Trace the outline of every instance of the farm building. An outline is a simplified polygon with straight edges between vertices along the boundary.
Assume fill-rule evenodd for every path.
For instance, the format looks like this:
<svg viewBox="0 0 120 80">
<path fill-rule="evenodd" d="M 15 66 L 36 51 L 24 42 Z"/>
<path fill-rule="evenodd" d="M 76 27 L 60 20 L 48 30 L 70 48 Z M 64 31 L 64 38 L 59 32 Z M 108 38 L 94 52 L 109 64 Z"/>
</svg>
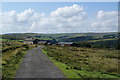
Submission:
<svg viewBox="0 0 120 80">
<path fill-rule="evenodd" d="M 35 39 L 33 42 L 33 44 L 37 44 L 44 45 L 48 43 L 49 42 L 45 40 Z"/>
<path fill-rule="evenodd" d="M 46 45 L 44 44 L 51 45 L 56 43 L 57 42 L 50 40 L 43 40 L 30 38 L 26 38 L 24 41 L 25 44 L 33 44 Z"/>
<path fill-rule="evenodd" d="M 32 38 L 26 38 L 23 43 L 28 44 L 33 44 L 34 39 Z"/>
<path fill-rule="evenodd" d="M 38 44 L 43 45 L 47 44 L 47 41 L 38 41 L 37 45 Z"/>
<path fill-rule="evenodd" d="M 70 46 L 74 43 L 72 42 L 60 42 L 56 44 L 59 46 Z"/>
<path fill-rule="evenodd" d="M 38 44 L 43 45 L 47 44 L 47 41 L 36 39 L 30 38 L 28 38 L 24 40 L 24 43 L 27 44 Z"/>
</svg>

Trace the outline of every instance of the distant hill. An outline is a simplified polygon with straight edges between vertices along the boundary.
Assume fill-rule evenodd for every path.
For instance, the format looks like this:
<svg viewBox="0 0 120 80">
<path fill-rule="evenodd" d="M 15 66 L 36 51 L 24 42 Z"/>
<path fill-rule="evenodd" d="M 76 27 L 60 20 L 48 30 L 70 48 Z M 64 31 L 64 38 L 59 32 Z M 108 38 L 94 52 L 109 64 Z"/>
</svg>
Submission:
<svg viewBox="0 0 120 80">
<path fill-rule="evenodd" d="M 79 47 L 81 44 L 82 43 L 89 43 L 89 44 L 93 46 L 91 47 L 104 48 L 118 48 L 117 44 L 118 40 L 119 35 L 120 37 L 120 32 L 119 34 L 116 32 L 112 32 L 108 33 L 65 33 L 51 34 L 47 34 L 31 33 L 18 33 L 8 34 L 4 34 L 2 35 L 2 39 L 15 40 L 22 41 L 26 38 L 31 38 L 43 40 L 47 40 L 51 42 L 57 42 L 55 43 L 60 42 L 73 42 L 77 44 Z"/>
<path fill-rule="evenodd" d="M 45 40 L 50 40 L 55 39 L 55 40 L 60 42 L 61 41 L 70 41 L 68 42 L 72 41 L 70 42 L 75 42 L 87 40 L 91 40 L 98 39 L 102 38 L 106 36 L 106 38 L 108 34 L 109 36 L 112 35 L 116 35 L 117 37 L 117 32 L 115 33 L 116 32 L 112 32 L 110 33 L 65 33 L 51 34 L 46 34 L 32 33 L 20 33 L 6 34 L 2 35 L 2 38 L 5 39 L 7 38 L 8 39 L 13 37 L 14 38 L 22 39 L 27 38 L 35 38 Z"/>
</svg>

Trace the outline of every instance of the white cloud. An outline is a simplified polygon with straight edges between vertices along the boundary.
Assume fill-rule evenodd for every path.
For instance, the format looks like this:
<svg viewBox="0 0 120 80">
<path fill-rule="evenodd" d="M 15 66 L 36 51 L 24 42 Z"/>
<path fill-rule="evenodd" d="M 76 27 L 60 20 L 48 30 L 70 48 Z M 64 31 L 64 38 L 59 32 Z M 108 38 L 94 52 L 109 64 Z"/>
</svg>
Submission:
<svg viewBox="0 0 120 80">
<path fill-rule="evenodd" d="M 60 8 L 56 9 L 55 11 L 51 12 L 51 16 L 57 18 L 55 19 L 59 19 L 61 21 L 66 21 L 67 18 L 67 21 L 82 20 L 84 20 L 87 16 L 88 15 L 84 12 L 83 7 L 82 7 L 78 5 L 75 4 L 71 6 L 67 6 Z"/>
<path fill-rule="evenodd" d="M 98 10 L 97 18 L 99 19 L 103 19 L 101 20 L 105 19 L 109 19 L 116 18 L 117 15 L 117 11 L 106 11 L 108 12 L 101 10 L 99 12 Z"/>
<path fill-rule="evenodd" d="M 109 31 L 113 32 L 111 31 L 117 31 L 118 27 L 118 15 L 117 11 L 104 11 L 100 10 L 99 12 L 98 10 L 97 17 L 93 23 L 91 23 L 91 26 L 93 30 L 96 30 L 102 32 L 102 31 L 107 32 L 105 31 L 111 32 Z"/>
<path fill-rule="evenodd" d="M 34 14 L 34 10 L 30 9 L 26 10 L 25 11 L 18 14 L 17 13 L 18 21 L 17 19 L 18 23 L 20 21 L 26 21 L 30 19 Z"/>
<path fill-rule="evenodd" d="M 11 11 L 2 13 L 1 14 L 3 18 L 3 23 L 7 23 L 5 24 L 9 23 L 7 24 L 11 23 L 15 23 L 16 21 L 16 12 L 14 11 Z"/>
<path fill-rule="evenodd" d="M 47 32 L 51 33 L 62 32 L 72 32 L 70 31 L 75 32 L 77 31 L 75 30 L 79 31 L 78 27 L 82 27 L 83 26 L 83 22 L 85 19 L 86 17 L 87 19 L 87 14 L 84 12 L 83 7 L 82 7 L 78 5 L 73 5 L 69 7 L 66 6 L 61 8 L 56 9 L 56 10 L 51 12 L 49 16 L 50 17 L 45 18 L 47 17 L 45 17 L 40 20 L 38 21 L 40 22 L 35 22 L 34 25 L 31 26 L 32 29 L 30 29 L 36 31 L 36 27 L 37 29 L 37 31 L 40 32 L 44 32 L 48 33 Z"/>
<path fill-rule="evenodd" d="M 102 10 L 98 11 L 96 18 L 92 19 L 88 19 L 87 15 L 88 16 L 91 16 L 85 12 L 83 7 L 75 4 L 71 6 L 67 6 L 59 8 L 51 12 L 50 13 L 48 16 L 45 16 L 45 13 L 39 13 L 32 9 L 26 9 L 25 11 L 18 13 L 16 11 L 12 11 L 0 13 L 0 16 L 2 16 L 2 22 L 0 19 L 0 23 L 1 21 L 3 25 L 2 29 L 3 33 L 16 32 L 31 32 L 48 33 L 57 33 L 78 32 L 97 31 L 97 32 L 108 31 L 116 31 L 117 29 L 117 12 L 115 11 L 104 11 Z"/>
<path fill-rule="evenodd" d="M 18 13 L 14 11 L 5 12 L 1 13 L 0 14 L 2 16 L 2 20 L 0 20 L 0 23 L 4 24 L 2 26 L 2 31 L 3 33 L 14 32 L 29 32 L 30 26 L 35 22 L 39 21 L 45 14 L 43 13 L 38 13 L 31 9 L 28 9 L 22 12 Z"/>
</svg>

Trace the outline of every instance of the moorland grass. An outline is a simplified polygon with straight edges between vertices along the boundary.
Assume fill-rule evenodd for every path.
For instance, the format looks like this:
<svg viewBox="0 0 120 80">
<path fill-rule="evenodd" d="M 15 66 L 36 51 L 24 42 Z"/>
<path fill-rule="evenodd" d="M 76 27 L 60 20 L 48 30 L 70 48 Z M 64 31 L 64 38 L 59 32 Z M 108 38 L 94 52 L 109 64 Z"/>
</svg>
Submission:
<svg viewBox="0 0 120 80">
<path fill-rule="evenodd" d="M 43 49 L 43 53 L 45 53 L 55 65 L 59 67 L 60 69 L 64 74 L 67 78 L 120 78 L 120 76 L 118 70 L 118 61 L 119 57 L 118 54 L 118 50 L 112 50 L 100 49 L 84 48 L 78 47 L 80 48 L 76 47 L 66 47 L 50 46 L 45 46 Z"/>
<path fill-rule="evenodd" d="M 1 65 L 2 71 L 2 79 L 5 79 L 8 78 L 6 79 L 15 78 L 16 71 L 18 70 L 24 56 L 27 52 L 28 50 L 36 46 L 33 45 L 29 46 L 22 43 L 16 42 L 13 43 L 12 41 L 10 42 L 11 41 L 7 42 L 3 42 L 4 44 L 3 43 L 4 47 L 3 45 L 2 58 L 1 56 L 2 60 L 1 58 L 2 62 L 2 67 Z M 3 50 L 8 49 L 5 51 Z"/>
</svg>

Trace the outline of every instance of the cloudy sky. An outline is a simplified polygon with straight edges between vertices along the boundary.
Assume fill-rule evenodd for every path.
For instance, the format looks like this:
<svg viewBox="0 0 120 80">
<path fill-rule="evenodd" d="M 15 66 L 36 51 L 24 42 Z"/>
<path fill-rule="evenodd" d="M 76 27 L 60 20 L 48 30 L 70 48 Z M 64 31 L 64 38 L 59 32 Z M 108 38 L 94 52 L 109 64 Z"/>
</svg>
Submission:
<svg viewBox="0 0 120 80">
<path fill-rule="evenodd" d="M 18 2 L 20 3 L 14 2 L 5 2 L 3 3 L 2 4 L 2 12 L 0 12 L 0 16 L 2 16 L 2 21 L 0 18 L 0 25 L 2 22 L 2 27 L 0 27 L 1 33 L 26 33 L 30 32 L 39 33 L 76 33 L 95 32 L 117 32 L 118 29 L 117 24 L 118 26 L 117 13 L 118 6 L 116 5 L 119 3 L 111 2 L 79 2 L 75 3 L 71 2 L 59 2 L 61 3 L 55 2 Z"/>
</svg>

